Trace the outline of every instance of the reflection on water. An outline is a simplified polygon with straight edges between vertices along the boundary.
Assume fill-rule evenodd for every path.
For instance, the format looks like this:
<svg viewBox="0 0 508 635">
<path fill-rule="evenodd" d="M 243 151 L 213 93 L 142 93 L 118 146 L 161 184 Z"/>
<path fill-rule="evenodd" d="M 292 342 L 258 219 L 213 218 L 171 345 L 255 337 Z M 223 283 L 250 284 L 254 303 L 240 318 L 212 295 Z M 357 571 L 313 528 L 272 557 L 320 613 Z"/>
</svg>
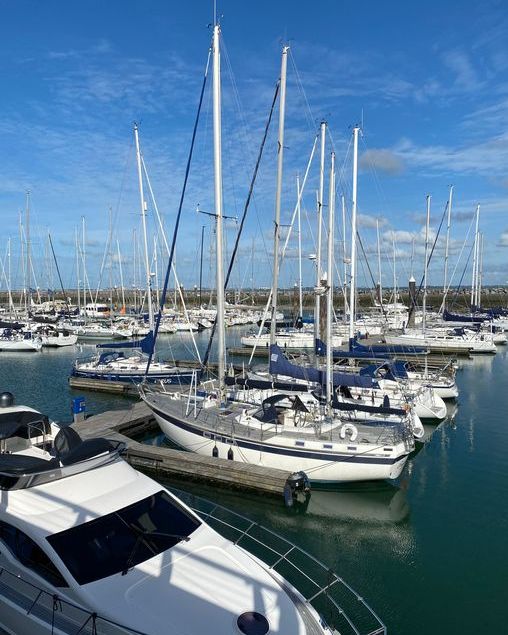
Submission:
<svg viewBox="0 0 508 635">
<path fill-rule="evenodd" d="M 409 517 L 409 507 L 404 489 L 388 483 L 376 485 L 368 483 L 363 487 L 358 486 L 340 489 L 333 491 L 313 491 L 311 496 L 306 499 L 298 499 L 289 511 L 295 515 L 305 514 L 309 518 L 329 518 L 346 522 L 353 521 L 368 524 L 393 524 L 400 523 Z"/>
</svg>

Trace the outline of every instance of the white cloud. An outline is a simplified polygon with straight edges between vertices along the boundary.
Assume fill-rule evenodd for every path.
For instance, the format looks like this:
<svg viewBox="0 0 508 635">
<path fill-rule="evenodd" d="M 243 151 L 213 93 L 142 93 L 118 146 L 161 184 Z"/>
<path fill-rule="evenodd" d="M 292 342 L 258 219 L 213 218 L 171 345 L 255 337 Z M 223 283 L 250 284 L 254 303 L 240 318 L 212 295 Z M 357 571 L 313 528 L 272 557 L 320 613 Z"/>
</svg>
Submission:
<svg viewBox="0 0 508 635">
<path fill-rule="evenodd" d="M 380 227 L 386 226 L 388 222 L 386 218 L 382 216 L 377 217 L 372 215 L 366 214 L 358 214 L 358 226 L 362 227 L 374 229 L 376 228 L 378 222 Z"/>
<path fill-rule="evenodd" d="M 445 52 L 442 57 L 445 66 L 455 74 L 455 79 L 454 83 L 456 87 L 468 91 L 473 91 L 477 89 L 482 85 L 478 78 L 477 74 L 468 56 L 465 52 L 458 49 Z"/>
<path fill-rule="evenodd" d="M 508 230 L 507 230 L 500 234 L 498 245 L 498 246 L 503 247 L 508 247 Z"/>
<path fill-rule="evenodd" d="M 403 172 L 404 168 L 404 164 L 400 156 L 388 149 L 369 149 L 362 154 L 359 160 L 359 166 L 365 169 L 369 169 L 391 175 L 397 175 Z"/>
</svg>

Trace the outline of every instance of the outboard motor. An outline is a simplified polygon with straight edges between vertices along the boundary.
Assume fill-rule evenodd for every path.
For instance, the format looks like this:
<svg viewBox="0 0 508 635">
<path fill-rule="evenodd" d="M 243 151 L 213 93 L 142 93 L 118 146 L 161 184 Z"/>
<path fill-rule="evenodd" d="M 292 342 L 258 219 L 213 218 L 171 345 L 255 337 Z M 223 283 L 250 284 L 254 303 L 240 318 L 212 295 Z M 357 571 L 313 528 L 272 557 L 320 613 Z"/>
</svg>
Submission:
<svg viewBox="0 0 508 635">
<path fill-rule="evenodd" d="M 285 505 L 288 507 L 293 507 L 294 501 L 298 499 L 299 494 L 303 494 L 307 501 L 310 497 L 311 493 L 310 488 L 310 482 L 305 472 L 299 471 L 291 474 L 288 478 L 284 487 L 284 493 Z"/>
<path fill-rule="evenodd" d="M 12 407 L 14 404 L 14 397 L 12 393 L 8 392 L 3 392 L 1 393 L 0 394 L 0 408 L 5 408 Z"/>
</svg>

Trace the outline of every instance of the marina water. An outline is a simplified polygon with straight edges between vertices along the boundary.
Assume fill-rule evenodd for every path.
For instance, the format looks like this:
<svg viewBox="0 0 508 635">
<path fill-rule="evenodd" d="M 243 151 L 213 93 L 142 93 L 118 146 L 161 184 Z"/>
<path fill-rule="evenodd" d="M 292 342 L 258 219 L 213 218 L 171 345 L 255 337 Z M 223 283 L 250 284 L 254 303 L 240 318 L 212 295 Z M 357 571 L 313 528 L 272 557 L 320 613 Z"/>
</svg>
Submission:
<svg viewBox="0 0 508 635">
<path fill-rule="evenodd" d="M 457 408 L 450 409 L 451 417 L 440 425 L 427 428 L 426 440 L 410 459 L 400 479 L 394 483 L 357 484 L 326 491 L 314 490 L 308 504 L 301 502 L 290 509 L 284 508 L 282 500 L 266 498 L 199 485 L 173 483 L 178 487 L 211 499 L 249 517 L 282 534 L 327 564 L 364 596 L 386 623 L 389 634 L 406 635 L 505 633 L 508 627 L 508 549 L 505 544 L 508 531 L 508 462 L 506 458 L 508 443 L 508 350 L 501 348 L 496 355 L 461 360 L 457 378 L 460 394 Z M 0 368 L 0 389 L 14 392 L 17 402 L 35 407 L 56 420 L 69 421 L 71 398 L 78 395 L 68 388 L 67 381 L 76 349 L 46 351 L 30 354 L 2 353 Z M 89 392 L 86 396 L 87 411 L 91 413 L 129 406 L 131 399 Z M 184 335 L 172 352 L 175 357 L 192 358 L 190 338 Z M 244 328 L 228 329 L 229 346 L 236 346 Z M 84 345 L 82 355 L 93 354 L 93 347 Z M 196 336 L 202 345 L 208 334 Z M 161 436 L 147 442 L 163 442 Z"/>
</svg>

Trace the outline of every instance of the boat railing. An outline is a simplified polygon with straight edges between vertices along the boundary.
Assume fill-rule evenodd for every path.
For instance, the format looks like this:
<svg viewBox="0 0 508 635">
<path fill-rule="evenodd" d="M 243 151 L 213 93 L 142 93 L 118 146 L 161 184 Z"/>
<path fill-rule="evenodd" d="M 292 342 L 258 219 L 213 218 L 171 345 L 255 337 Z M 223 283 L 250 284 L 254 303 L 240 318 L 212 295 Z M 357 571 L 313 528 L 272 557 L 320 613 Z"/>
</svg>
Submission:
<svg viewBox="0 0 508 635">
<path fill-rule="evenodd" d="M 387 629 L 377 614 L 362 596 L 355 591 L 345 580 L 316 558 L 284 537 L 252 520 L 217 504 L 180 490 L 173 490 L 181 498 L 205 521 L 225 537 L 263 561 L 280 583 L 281 577 L 289 582 L 317 612 L 324 623 L 342 635 L 386 635 Z"/>
<path fill-rule="evenodd" d="M 33 618 L 34 624 L 34 632 L 42 632 L 57 635 L 146 635 L 146 633 L 122 625 L 83 608 L 56 594 L 51 593 L 37 586 L 4 568 L 0 568 L 0 595 L 10 606 L 14 605 L 17 611 Z"/>
</svg>

